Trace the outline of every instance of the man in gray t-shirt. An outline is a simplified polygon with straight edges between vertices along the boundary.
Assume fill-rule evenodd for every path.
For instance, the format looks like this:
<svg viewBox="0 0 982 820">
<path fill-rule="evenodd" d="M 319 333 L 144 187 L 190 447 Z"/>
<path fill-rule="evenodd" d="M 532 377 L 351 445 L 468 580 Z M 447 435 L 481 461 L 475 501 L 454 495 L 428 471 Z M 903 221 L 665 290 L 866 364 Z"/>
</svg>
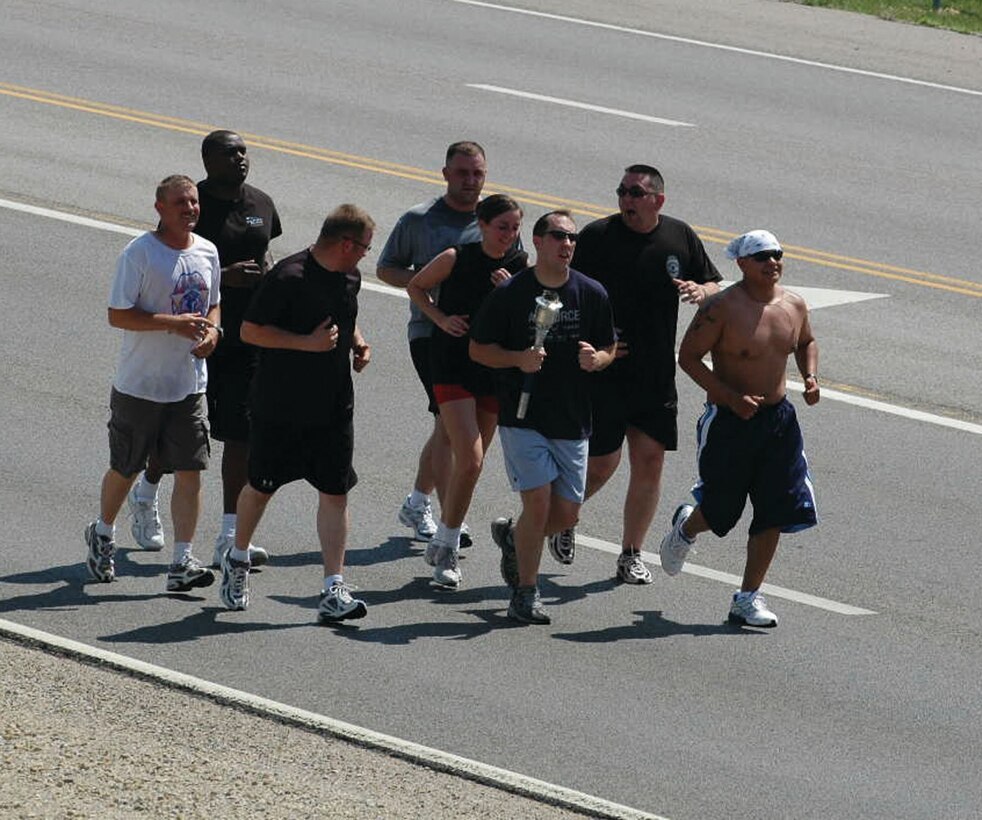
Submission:
<svg viewBox="0 0 982 820">
<path fill-rule="evenodd" d="M 463 243 L 480 241 L 475 212 L 486 176 L 486 161 L 483 148 L 475 142 L 464 141 L 451 144 L 448 149 L 443 174 L 448 186 L 444 195 L 415 206 L 401 217 L 390 235 L 381 254 L 377 269 L 378 278 L 389 285 L 405 288 L 410 279 L 433 258 L 447 248 Z M 399 512 L 399 522 L 413 528 L 416 539 L 429 540 L 437 530 L 429 497 L 435 488 L 442 499 L 450 469 L 451 449 L 434 397 L 430 372 L 429 338 L 432 332 L 432 323 L 411 301 L 408 333 L 411 358 L 428 397 L 430 411 L 434 416 L 434 428 L 421 452 L 413 492 L 408 495 Z M 466 546 L 470 537 L 462 532 L 462 544 Z"/>
</svg>

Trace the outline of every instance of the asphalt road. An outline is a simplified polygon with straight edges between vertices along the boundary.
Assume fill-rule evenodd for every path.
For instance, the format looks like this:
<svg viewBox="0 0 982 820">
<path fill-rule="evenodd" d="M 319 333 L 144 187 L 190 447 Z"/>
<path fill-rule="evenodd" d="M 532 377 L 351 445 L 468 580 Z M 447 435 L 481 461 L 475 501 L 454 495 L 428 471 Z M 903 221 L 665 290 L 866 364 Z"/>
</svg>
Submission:
<svg viewBox="0 0 982 820">
<path fill-rule="evenodd" d="M 581 222 L 614 208 L 613 188 L 627 163 L 651 160 L 668 178 L 668 212 L 698 225 L 721 272 L 734 276 L 720 243 L 745 228 L 769 227 L 789 246 L 786 284 L 883 294 L 885 298 L 820 308 L 813 315 L 825 386 L 929 414 L 918 419 L 833 400 L 800 410 L 823 518 L 819 529 L 786 538 L 768 580 L 789 590 L 873 611 L 845 616 L 826 603 L 771 596 L 782 626 L 767 633 L 724 626 L 729 584 L 689 574 L 642 589 L 615 586 L 611 554 L 584 548 L 571 569 L 544 563 L 551 628 L 511 628 L 486 524 L 516 509 L 494 449 L 468 519 L 479 538 L 463 563 L 465 587 L 453 595 L 431 590 L 420 550 L 394 522 L 428 426 L 404 346 L 405 299 L 369 288 L 362 296 L 362 323 L 376 352 L 372 366 L 358 378 L 358 488 L 353 492 L 349 574 L 371 607 L 368 619 L 345 629 L 314 625 L 319 569 L 310 488 L 290 486 L 274 501 L 257 537 L 275 557 L 254 583 L 249 612 L 225 613 L 215 594 L 164 596 L 162 556 L 124 551 L 113 586 L 84 585 L 82 526 L 94 513 L 105 454 L 106 405 L 117 340 L 104 321 L 105 297 L 122 234 L 0 207 L 0 343 L 3 347 L 0 503 L 7 532 L 0 569 L 0 616 L 330 716 L 675 818 L 728 816 L 969 817 L 980 806 L 979 577 L 974 555 L 979 485 L 978 309 L 982 280 L 974 263 L 982 173 L 978 161 L 982 41 L 770 2 L 626 3 L 523 3 L 523 7 L 609 23 L 608 28 L 460 2 L 253 4 L 132 3 L 110 11 L 93 3 L 9 4 L 0 38 L 0 197 L 135 226 L 150 222 L 153 184 L 170 171 L 198 174 L 199 135 L 220 124 L 251 135 L 254 183 L 275 197 L 285 224 L 279 256 L 309 243 L 324 212 L 341 200 L 363 203 L 380 223 L 378 244 L 404 208 L 440 190 L 437 171 L 447 142 L 469 136 L 488 147 L 492 189 L 520 189 L 530 217 L 554 203 L 573 201 Z M 663 502 L 647 546 L 652 551 L 694 473 L 691 431 L 702 397 L 683 378 L 680 405 L 682 445 L 666 466 Z M 617 543 L 623 475 L 583 510 L 582 533 Z M 739 574 L 743 553 L 740 529 L 723 541 L 702 538 L 694 565 Z M 199 541 L 206 552 L 217 525 L 218 481 L 211 475 Z M 686 128 L 573 106 L 569 102 L 688 123 Z M 774 59 L 748 50 L 795 56 L 856 71 Z M 931 418 L 959 418 L 965 429 L 940 426 Z M 654 38 L 632 28 L 701 42 Z"/>
</svg>

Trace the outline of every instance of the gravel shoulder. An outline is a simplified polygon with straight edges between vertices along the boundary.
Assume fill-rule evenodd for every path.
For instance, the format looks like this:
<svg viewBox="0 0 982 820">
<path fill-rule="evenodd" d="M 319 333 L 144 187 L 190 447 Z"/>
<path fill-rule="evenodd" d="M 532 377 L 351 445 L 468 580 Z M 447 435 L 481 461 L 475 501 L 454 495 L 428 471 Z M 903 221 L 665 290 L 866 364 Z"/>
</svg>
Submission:
<svg viewBox="0 0 982 820">
<path fill-rule="evenodd" d="M 7 818 L 103 818 L 156 817 L 211 818 L 219 816 L 369 818 L 487 818 L 518 817 L 545 820 L 583 816 L 376 751 L 120 672 L 0 637 L 0 816 Z"/>
</svg>

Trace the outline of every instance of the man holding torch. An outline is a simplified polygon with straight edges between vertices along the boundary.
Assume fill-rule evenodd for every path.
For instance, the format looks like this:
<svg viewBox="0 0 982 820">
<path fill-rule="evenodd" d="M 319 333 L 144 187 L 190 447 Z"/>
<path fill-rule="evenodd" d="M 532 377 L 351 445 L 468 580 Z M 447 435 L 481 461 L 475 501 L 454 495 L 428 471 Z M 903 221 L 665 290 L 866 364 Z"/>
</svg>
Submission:
<svg viewBox="0 0 982 820">
<path fill-rule="evenodd" d="M 521 272 L 489 294 L 471 328 L 470 357 L 479 363 L 498 370 L 499 434 L 511 487 L 521 495 L 522 511 L 516 522 L 501 517 L 492 523 L 492 537 L 502 550 L 501 575 L 513 591 L 508 616 L 523 623 L 547 624 L 551 622 L 541 603 L 537 580 L 544 538 L 573 525 L 584 497 L 591 416 L 589 373 L 603 369 L 614 360 L 615 340 L 610 303 L 602 286 L 569 267 L 578 236 L 570 212 L 562 210 L 546 213 L 533 226 L 533 243 L 537 254 L 536 265 Z"/>
</svg>

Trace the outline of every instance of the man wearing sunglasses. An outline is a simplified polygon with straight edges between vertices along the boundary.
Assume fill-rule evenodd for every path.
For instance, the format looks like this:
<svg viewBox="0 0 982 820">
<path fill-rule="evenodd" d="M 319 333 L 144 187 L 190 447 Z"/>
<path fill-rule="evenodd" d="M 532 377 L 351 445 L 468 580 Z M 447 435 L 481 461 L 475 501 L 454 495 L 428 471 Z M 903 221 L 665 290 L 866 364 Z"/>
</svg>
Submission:
<svg viewBox="0 0 982 820">
<path fill-rule="evenodd" d="M 618 332 L 617 358 L 613 365 L 592 380 L 593 420 L 586 497 L 594 495 L 612 476 L 620 463 L 623 443 L 626 438 L 631 472 L 623 510 L 622 551 L 616 562 L 617 579 L 630 584 L 651 584 L 651 574 L 639 555 L 657 507 L 665 451 L 677 449 L 677 401 L 674 352 L 680 299 L 698 305 L 717 290 L 720 276 L 696 234 L 686 223 L 661 213 L 665 201 L 664 182 L 658 169 L 637 163 L 626 168 L 617 190 L 619 212 L 587 225 L 582 232 L 571 266 L 600 282 L 608 291 Z M 567 529 L 549 540 L 550 553 L 561 563 L 573 563 L 576 533 Z"/>
<path fill-rule="evenodd" d="M 498 370 L 499 435 L 511 488 L 520 493 L 522 510 L 517 522 L 502 517 L 491 523 L 492 538 L 502 551 L 501 572 L 513 592 L 507 616 L 522 623 L 547 624 L 551 622 L 541 603 L 537 582 L 544 538 L 574 524 L 584 497 L 591 418 L 589 379 L 613 361 L 615 346 L 611 309 L 605 291 L 595 281 L 569 268 L 578 237 L 571 213 L 563 210 L 546 213 L 532 227 L 537 262 L 495 289 L 485 300 L 471 329 L 470 356 L 479 363 Z M 547 294 L 562 303 L 545 339 L 544 350 L 532 346 L 537 298 Z M 525 415 L 520 418 L 517 411 L 527 374 L 536 374 Z"/>
<path fill-rule="evenodd" d="M 818 351 L 804 299 L 778 285 L 783 272 L 783 251 L 773 234 L 757 229 L 732 240 L 727 247 L 727 255 L 736 261 L 743 275 L 741 282 L 703 303 L 681 342 L 678 364 L 707 394 L 706 409 L 698 423 L 698 481 L 692 492 L 699 506 L 679 505 L 660 549 L 662 568 L 670 575 L 678 574 L 697 535 L 710 529 L 721 538 L 739 521 L 748 496 L 754 506 L 741 591 L 734 593 L 729 614 L 732 624 L 772 628 L 779 622 L 759 593 L 782 532 L 797 532 L 817 524 L 814 495 L 794 406 L 786 399 L 786 364 L 792 353 L 804 380 L 806 405 L 816 405 L 820 397 L 817 379 Z M 708 352 L 711 356 L 712 370 L 701 361 Z"/>
</svg>

